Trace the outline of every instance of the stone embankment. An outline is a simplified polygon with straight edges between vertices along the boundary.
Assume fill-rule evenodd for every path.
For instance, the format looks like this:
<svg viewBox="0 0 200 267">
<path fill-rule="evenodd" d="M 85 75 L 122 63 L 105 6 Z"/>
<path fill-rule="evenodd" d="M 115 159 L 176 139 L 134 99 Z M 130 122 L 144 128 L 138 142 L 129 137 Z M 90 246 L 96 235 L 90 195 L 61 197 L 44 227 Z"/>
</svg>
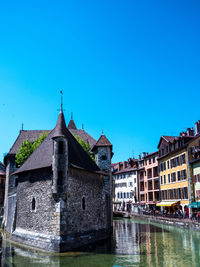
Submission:
<svg viewBox="0 0 200 267">
<path fill-rule="evenodd" d="M 136 219 L 141 219 L 150 222 L 158 223 L 168 225 L 179 227 L 187 229 L 191 229 L 195 230 L 200 231 L 200 223 L 199 223 L 196 221 L 192 221 L 189 219 L 168 218 L 167 217 L 155 216 L 142 214 L 123 212 L 117 212 L 113 214 L 115 214 L 115 217 L 120 217 Z"/>
</svg>

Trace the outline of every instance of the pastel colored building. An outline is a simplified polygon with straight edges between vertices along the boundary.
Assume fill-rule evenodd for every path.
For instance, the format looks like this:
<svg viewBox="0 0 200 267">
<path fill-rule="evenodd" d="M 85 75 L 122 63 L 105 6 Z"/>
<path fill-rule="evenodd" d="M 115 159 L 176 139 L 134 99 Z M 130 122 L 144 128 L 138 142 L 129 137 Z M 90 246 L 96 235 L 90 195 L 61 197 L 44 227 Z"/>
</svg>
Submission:
<svg viewBox="0 0 200 267">
<path fill-rule="evenodd" d="M 187 146 L 190 141 L 194 138 L 194 130 L 189 128 L 188 128 L 187 132 L 180 133 L 180 136 L 161 136 L 158 146 L 159 152 L 158 164 L 159 162 L 159 174 L 160 184 L 161 202 L 156 206 L 160 206 L 167 207 L 170 211 L 170 207 L 176 206 L 180 207 L 184 207 L 189 204 L 189 197 L 190 189 L 189 184 L 188 163 Z"/>
<path fill-rule="evenodd" d="M 159 186 L 158 165 L 158 160 L 157 162 L 158 155 L 158 151 L 149 154 L 144 152 L 143 151 L 143 156 L 139 158 L 138 182 L 139 188 L 139 200 L 141 208 L 147 208 L 152 209 L 157 206 L 156 205 L 157 201 L 159 201 L 160 196 L 159 195 Z"/>
<path fill-rule="evenodd" d="M 138 201 L 138 194 L 137 173 L 137 168 L 138 160 L 134 159 L 129 159 L 129 161 L 127 161 L 116 163 L 112 165 L 113 170 L 114 192 L 114 210 L 133 211 L 137 212 L 137 205 L 135 205 Z"/>
</svg>

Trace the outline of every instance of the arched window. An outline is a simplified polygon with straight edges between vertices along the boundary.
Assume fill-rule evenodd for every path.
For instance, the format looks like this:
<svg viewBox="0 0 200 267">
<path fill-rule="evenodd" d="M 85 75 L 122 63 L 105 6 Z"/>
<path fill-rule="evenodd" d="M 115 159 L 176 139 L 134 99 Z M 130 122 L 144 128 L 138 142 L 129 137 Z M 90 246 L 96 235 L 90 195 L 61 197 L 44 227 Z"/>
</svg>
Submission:
<svg viewBox="0 0 200 267">
<path fill-rule="evenodd" d="M 36 202 L 34 197 L 32 200 L 32 211 L 35 211 L 36 207 Z"/>
<path fill-rule="evenodd" d="M 63 152 L 64 148 L 63 150 L 64 145 L 63 141 L 59 141 L 59 145 L 58 143 L 59 147 L 58 152 L 59 154 L 63 154 Z"/>
<path fill-rule="evenodd" d="M 62 171 L 58 171 L 58 177 L 57 184 L 58 186 L 62 186 L 63 180 L 63 172 Z"/>
<path fill-rule="evenodd" d="M 82 209 L 85 210 L 85 197 L 83 197 L 82 200 Z"/>
</svg>

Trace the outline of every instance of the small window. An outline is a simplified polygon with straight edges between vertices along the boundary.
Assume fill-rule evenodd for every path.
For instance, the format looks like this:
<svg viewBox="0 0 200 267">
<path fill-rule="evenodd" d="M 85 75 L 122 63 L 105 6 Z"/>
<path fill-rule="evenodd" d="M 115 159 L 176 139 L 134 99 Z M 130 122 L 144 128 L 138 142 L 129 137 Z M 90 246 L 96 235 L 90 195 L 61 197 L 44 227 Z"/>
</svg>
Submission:
<svg viewBox="0 0 200 267">
<path fill-rule="evenodd" d="M 106 155 L 102 155 L 101 158 L 101 160 L 107 160 L 107 156 Z"/>
<path fill-rule="evenodd" d="M 19 186 L 18 185 L 18 178 L 15 178 L 15 187 Z"/>
<path fill-rule="evenodd" d="M 85 197 L 83 197 L 82 200 L 82 209 L 85 210 Z"/>
<path fill-rule="evenodd" d="M 58 177 L 57 184 L 58 186 L 62 186 L 63 180 L 63 175 L 62 171 L 58 171 Z"/>
<path fill-rule="evenodd" d="M 59 141 L 59 147 L 58 152 L 59 154 L 63 154 L 63 148 L 64 146 L 63 141 Z"/>
<path fill-rule="evenodd" d="M 32 211 L 35 211 L 36 207 L 36 202 L 34 197 L 32 200 Z"/>
</svg>

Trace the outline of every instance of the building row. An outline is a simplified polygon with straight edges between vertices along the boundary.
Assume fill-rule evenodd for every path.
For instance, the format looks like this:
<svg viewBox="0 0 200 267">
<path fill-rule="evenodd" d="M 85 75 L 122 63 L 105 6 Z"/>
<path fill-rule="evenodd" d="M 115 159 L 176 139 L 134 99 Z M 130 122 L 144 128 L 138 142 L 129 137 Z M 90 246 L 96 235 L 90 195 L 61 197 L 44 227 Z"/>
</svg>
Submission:
<svg viewBox="0 0 200 267">
<path fill-rule="evenodd" d="M 130 159 L 127 161 L 112 164 L 112 169 L 114 185 L 114 210 L 125 210 L 137 212 L 148 209 L 153 210 L 159 209 L 163 210 L 164 209 L 169 212 L 173 212 L 177 209 L 187 210 L 189 208 L 200 208 L 199 198 L 200 200 L 200 121 L 195 123 L 195 130 L 192 128 L 188 128 L 186 132 L 181 132 L 179 136 L 161 136 L 158 145 L 158 150 L 150 154 L 143 152 L 138 159 Z"/>
</svg>

